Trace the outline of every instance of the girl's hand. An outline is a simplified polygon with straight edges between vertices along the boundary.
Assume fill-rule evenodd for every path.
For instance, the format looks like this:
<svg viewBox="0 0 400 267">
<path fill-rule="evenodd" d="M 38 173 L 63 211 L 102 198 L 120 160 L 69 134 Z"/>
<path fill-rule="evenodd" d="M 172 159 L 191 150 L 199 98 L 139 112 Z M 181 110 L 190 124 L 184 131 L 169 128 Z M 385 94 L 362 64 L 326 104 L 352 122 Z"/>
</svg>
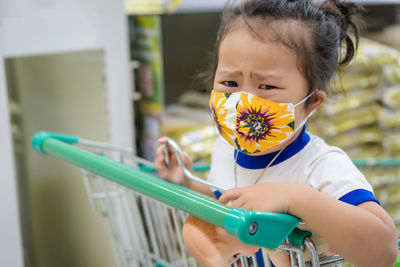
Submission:
<svg viewBox="0 0 400 267">
<path fill-rule="evenodd" d="M 383 208 L 374 201 L 368 201 L 355 206 L 330 197 L 307 185 L 286 183 L 264 183 L 241 188 L 232 189 L 227 191 L 219 198 L 223 204 L 233 201 L 232 208 L 242 208 L 248 210 L 254 210 L 283 213 L 288 213 L 299 218 L 324 239 L 332 249 L 348 261 L 357 266 L 368 267 L 383 266 L 388 267 L 394 266 L 398 253 L 397 232 L 393 221 Z"/>
<path fill-rule="evenodd" d="M 247 210 L 252 210 L 282 213 L 288 213 L 291 203 L 293 194 L 296 184 L 284 183 L 262 183 L 244 187 L 231 189 L 224 192 L 219 199 L 219 202 L 226 205 L 232 200 L 232 208 L 239 208 Z"/>
<path fill-rule="evenodd" d="M 164 145 L 168 137 L 161 137 L 158 141 L 160 146 L 157 148 L 155 162 L 155 166 L 158 172 L 162 178 L 180 185 L 184 186 L 189 187 L 190 183 L 189 179 L 185 177 L 183 171 L 180 167 L 176 156 L 172 149 L 168 145 L 169 163 L 167 167 L 165 163 L 164 149 Z M 181 154 L 183 162 L 185 166 L 188 170 L 192 172 L 192 161 L 186 152 L 182 152 Z"/>
</svg>

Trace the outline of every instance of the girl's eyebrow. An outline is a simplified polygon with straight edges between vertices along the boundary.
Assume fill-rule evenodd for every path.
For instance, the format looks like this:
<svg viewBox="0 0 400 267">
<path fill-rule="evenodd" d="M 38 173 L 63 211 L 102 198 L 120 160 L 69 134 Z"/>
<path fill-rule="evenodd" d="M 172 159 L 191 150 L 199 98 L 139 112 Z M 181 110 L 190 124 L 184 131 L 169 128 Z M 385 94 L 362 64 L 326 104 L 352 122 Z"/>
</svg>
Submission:
<svg viewBox="0 0 400 267">
<path fill-rule="evenodd" d="M 252 73 L 257 79 L 262 80 L 273 81 L 277 82 L 281 81 L 281 77 L 276 75 L 263 73 L 264 72 L 259 72 L 253 71 Z"/>
<path fill-rule="evenodd" d="M 231 76 L 238 76 L 242 75 L 242 72 L 238 70 L 218 70 L 218 72 L 220 75 Z"/>
</svg>

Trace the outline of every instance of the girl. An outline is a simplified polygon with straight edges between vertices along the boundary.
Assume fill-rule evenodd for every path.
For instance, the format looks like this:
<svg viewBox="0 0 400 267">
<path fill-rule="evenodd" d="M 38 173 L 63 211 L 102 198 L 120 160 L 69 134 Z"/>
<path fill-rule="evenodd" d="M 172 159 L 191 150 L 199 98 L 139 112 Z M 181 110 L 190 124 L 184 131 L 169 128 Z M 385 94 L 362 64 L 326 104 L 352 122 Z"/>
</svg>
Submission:
<svg viewBox="0 0 400 267">
<path fill-rule="evenodd" d="M 210 104 L 220 135 L 213 148 L 209 182 L 231 189 L 226 191 L 219 199 L 223 203 L 232 202 L 232 208 L 287 213 L 297 216 L 324 239 L 334 251 L 350 262 L 360 267 L 371 266 L 392 267 L 397 257 L 397 235 L 394 223 L 375 198 L 370 185 L 343 151 L 338 148 L 329 146 L 321 139 L 305 131 L 305 122 L 324 101 L 328 84 L 336 69 L 350 62 L 354 55 L 355 44 L 346 31 L 351 28 L 358 43 L 358 29 L 353 20 L 354 15 L 362 10 L 357 4 L 336 0 L 312 2 L 307 0 L 248 0 L 239 5 L 226 8 L 218 34 L 215 60 L 211 79 L 213 83 Z M 184 177 L 173 156 L 169 165 L 165 166 L 161 146 L 157 151 L 156 166 L 162 177 L 208 195 L 214 195 L 210 189 L 191 182 Z M 186 167 L 191 168 L 191 160 L 184 154 Z M 166 140 L 161 138 L 158 143 L 163 144 Z"/>
</svg>

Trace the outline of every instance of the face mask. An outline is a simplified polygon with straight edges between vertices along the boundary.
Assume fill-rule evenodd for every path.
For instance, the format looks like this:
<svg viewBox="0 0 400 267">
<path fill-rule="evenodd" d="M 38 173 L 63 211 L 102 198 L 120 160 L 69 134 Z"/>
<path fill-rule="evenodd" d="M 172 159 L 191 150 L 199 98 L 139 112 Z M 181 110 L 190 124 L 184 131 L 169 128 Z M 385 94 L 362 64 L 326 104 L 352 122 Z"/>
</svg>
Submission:
<svg viewBox="0 0 400 267">
<path fill-rule="evenodd" d="M 246 153 L 257 153 L 277 146 L 289 139 L 297 130 L 302 128 L 306 121 L 314 112 L 313 110 L 304 121 L 294 130 L 295 118 L 295 107 L 306 101 L 312 94 L 309 95 L 296 104 L 288 103 L 278 103 L 255 96 L 247 92 L 223 93 L 212 91 L 209 104 L 220 134 L 225 140 L 240 151 Z"/>
</svg>

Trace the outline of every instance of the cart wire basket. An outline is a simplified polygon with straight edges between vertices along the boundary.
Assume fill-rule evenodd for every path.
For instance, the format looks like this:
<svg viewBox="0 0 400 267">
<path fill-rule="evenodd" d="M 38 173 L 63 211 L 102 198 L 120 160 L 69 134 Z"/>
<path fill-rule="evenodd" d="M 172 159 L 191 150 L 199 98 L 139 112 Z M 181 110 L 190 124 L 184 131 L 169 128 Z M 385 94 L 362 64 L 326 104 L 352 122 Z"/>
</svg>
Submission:
<svg viewBox="0 0 400 267">
<path fill-rule="evenodd" d="M 118 266 L 123 267 L 150 266 L 161 267 L 199 266 L 186 250 L 183 241 L 181 230 L 186 217 L 190 214 L 222 228 L 245 243 L 262 247 L 258 253 L 250 258 L 242 257 L 232 265 L 243 267 L 272 266 L 265 249 L 283 249 L 289 253 L 292 266 L 304 267 L 329 266 L 342 266 L 346 262 L 338 255 L 318 258 L 317 252 L 310 238 L 312 234 L 295 228 L 302 222 L 296 217 L 284 214 L 233 209 L 218 202 L 214 199 L 189 189 L 162 179 L 156 176 L 153 163 L 135 156 L 131 148 L 102 143 L 73 136 L 48 132 L 38 132 L 33 136 L 32 143 L 35 152 L 56 156 L 81 168 L 90 203 L 95 212 L 107 218 L 109 225 Z M 205 181 L 192 175 L 191 178 L 208 186 L 212 186 Z M 310 261 L 305 260 L 304 253 L 308 249 Z M 172 143 L 175 149 L 179 149 Z"/>
</svg>

